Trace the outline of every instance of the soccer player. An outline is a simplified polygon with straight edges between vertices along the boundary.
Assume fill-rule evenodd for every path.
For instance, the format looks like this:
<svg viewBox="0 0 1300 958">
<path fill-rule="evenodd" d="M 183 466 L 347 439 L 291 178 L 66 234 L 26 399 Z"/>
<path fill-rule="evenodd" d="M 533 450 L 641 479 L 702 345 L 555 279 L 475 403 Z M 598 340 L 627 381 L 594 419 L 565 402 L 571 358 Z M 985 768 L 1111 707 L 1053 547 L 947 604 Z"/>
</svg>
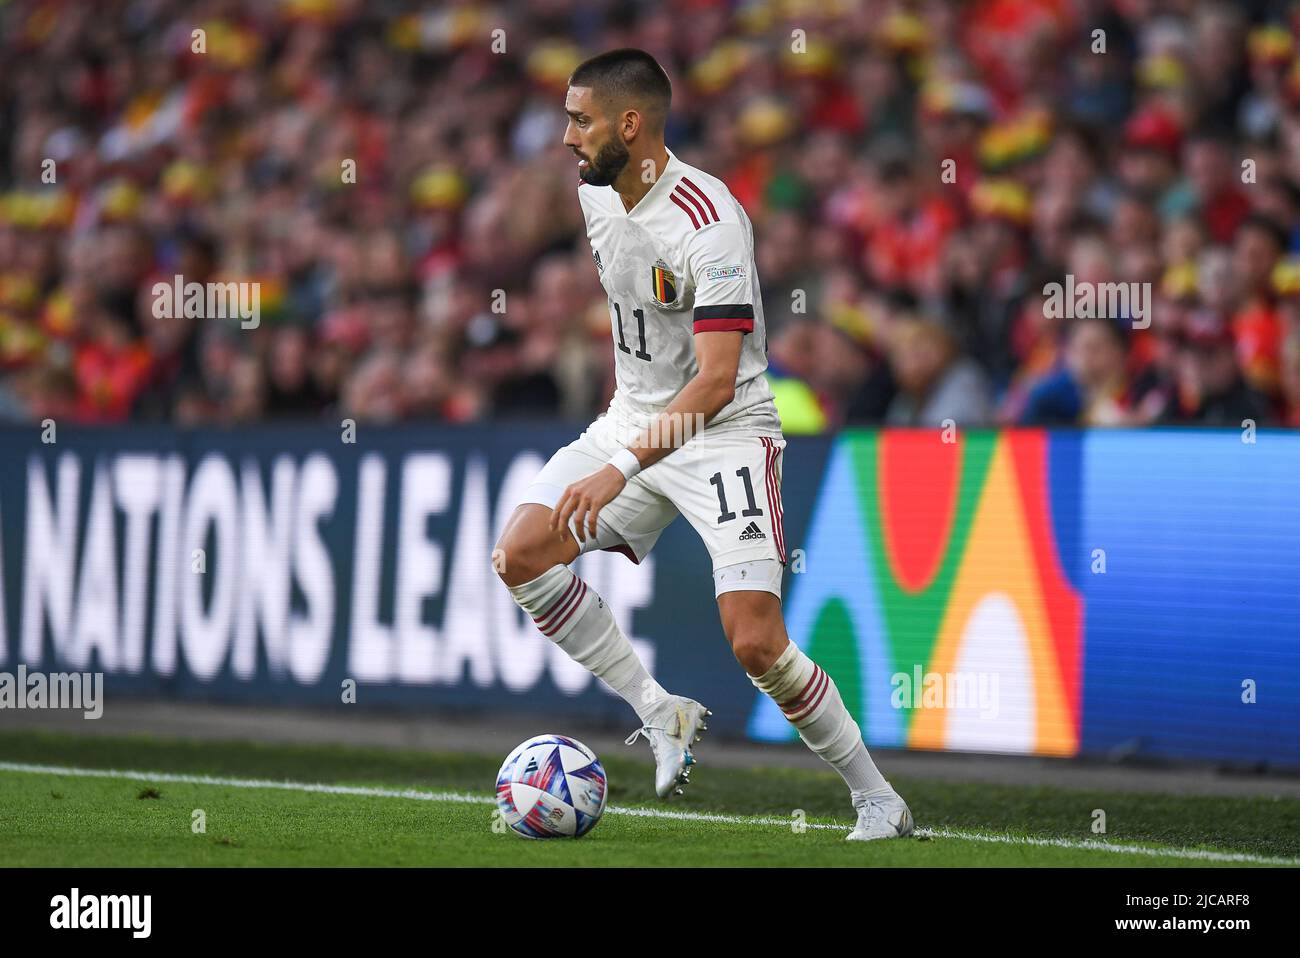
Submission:
<svg viewBox="0 0 1300 958">
<path fill-rule="evenodd" d="M 617 549 L 638 563 L 677 515 L 684 514 L 710 552 L 721 621 L 734 655 L 756 687 L 774 699 L 805 743 L 845 778 L 858 817 L 851 841 L 906 836 L 914 827 L 908 806 L 878 771 L 832 679 L 787 637 L 779 599 L 786 556 L 779 488 L 785 439 L 766 378 L 766 340 L 751 221 L 722 181 L 679 160 L 663 143 L 671 95 L 669 78 L 650 54 L 621 48 L 581 63 L 568 80 L 565 143 L 578 157 L 578 191 L 597 272 L 608 296 L 618 384 L 608 411 L 545 464 L 503 530 L 493 562 L 513 597 L 548 637 L 625 699 L 642 721 L 627 743 L 644 734 L 655 755 L 657 795 L 681 794 L 695 760 L 691 750 L 711 713 L 697 701 L 667 692 L 649 675 L 601 597 L 567 567 L 578 555 L 596 549 Z"/>
</svg>

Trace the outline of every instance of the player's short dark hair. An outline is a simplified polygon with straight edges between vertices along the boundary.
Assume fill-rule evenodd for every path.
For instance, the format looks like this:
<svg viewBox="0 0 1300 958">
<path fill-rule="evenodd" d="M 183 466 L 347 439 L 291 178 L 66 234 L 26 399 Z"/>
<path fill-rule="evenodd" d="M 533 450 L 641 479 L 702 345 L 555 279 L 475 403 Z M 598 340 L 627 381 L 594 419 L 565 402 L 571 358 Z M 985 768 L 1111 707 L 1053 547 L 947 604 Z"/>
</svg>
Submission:
<svg viewBox="0 0 1300 958">
<path fill-rule="evenodd" d="M 608 51 L 590 58 L 579 65 L 569 78 L 569 86 L 591 87 L 594 98 L 609 115 L 631 106 L 639 108 L 644 115 L 651 129 L 662 132 L 667 119 L 671 98 L 671 85 L 667 74 L 653 56 L 639 49 L 625 48 Z"/>
</svg>

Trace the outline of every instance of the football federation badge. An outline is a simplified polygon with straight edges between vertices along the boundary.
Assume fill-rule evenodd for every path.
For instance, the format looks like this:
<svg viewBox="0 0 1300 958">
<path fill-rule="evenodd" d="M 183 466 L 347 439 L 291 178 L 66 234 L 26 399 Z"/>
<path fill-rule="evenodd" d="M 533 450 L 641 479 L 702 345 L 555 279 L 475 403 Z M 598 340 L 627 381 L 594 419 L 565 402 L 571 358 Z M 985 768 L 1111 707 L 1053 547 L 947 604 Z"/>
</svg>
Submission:
<svg viewBox="0 0 1300 958">
<path fill-rule="evenodd" d="M 677 279 L 672 270 L 660 259 L 652 268 L 652 293 L 655 300 L 661 305 L 670 305 L 678 300 L 678 292 Z"/>
</svg>

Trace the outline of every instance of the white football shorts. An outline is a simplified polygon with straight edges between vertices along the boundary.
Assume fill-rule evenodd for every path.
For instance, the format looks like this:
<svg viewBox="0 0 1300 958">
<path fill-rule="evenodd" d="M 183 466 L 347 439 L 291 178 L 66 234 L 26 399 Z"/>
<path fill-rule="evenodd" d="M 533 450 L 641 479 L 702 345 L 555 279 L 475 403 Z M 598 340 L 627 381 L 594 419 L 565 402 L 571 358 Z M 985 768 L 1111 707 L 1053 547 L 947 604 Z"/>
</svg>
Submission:
<svg viewBox="0 0 1300 958">
<path fill-rule="evenodd" d="M 598 549 L 621 551 L 638 563 L 648 554 L 664 529 L 681 513 L 705 543 L 712 561 L 718 593 L 740 589 L 759 589 L 780 594 L 780 572 L 787 561 L 779 490 L 785 439 L 728 434 L 712 437 L 706 430 L 629 480 L 622 492 L 599 512 L 597 538 L 578 543 L 584 553 Z M 521 501 L 555 507 L 567 486 L 593 473 L 625 444 L 617 441 L 602 417 L 588 427 L 579 438 L 556 452 L 538 474 Z M 761 560 L 775 560 L 774 575 L 719 575 L 719 570 Z"/>
</svg>

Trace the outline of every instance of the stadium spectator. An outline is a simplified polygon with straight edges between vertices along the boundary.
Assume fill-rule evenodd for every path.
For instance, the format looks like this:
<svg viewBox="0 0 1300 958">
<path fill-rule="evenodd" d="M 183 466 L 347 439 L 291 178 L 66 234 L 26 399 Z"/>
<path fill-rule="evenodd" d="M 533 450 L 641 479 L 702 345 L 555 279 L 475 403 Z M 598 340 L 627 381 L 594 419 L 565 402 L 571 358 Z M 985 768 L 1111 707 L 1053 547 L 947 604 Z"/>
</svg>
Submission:
<svg viewBox="0 0 1300 958">
<path fill-rule="evenodd" d="M 1129 422 L 1127 411 L 1129 401 L 1127 375 L 1128 344 L 1123 326 L 1115 319 L 1090 317 L 1072 320 L 1068 329 L 1062 364 L 1058 369 L 1038 382 L 1030 391 L 1019 419 L 1020 424 L 1040 426 L 1067 425 L 1115 425 Z"/>
<path fill-rule="evenodd" d="M 1234 338 L 1228 323 L 1212 311 L 1199 309 L 1187 318 L 1178 363 L 1178 388 L 1174 399 L 1160 421 L 1164 423 L 1242 428 L 1247 420 L 1258 426 L 1270 424 L 1273 418 L 1267 398 L 1247 384 L 1238 365 Z"/>
<path fill-rule="evenodd" d="M 481 5 L 338 0 L 303 3 L 14 0 L 0 10 L 0 207 L 0 415 L 13 420 L 234 422 L 362 417 L 460 422 L 525 415 L 590 419 L 611 396 L 610 320 L 583 231 L 571 156 L 561 143 L 563 94 L 571 68 L 595 50 L 631 44 L 653 49 L 674 81 L 673 150 L 724 177 L 752 218 L 776 383 L 809 431 L 884 421 L 898 385 L 893 303 L 950 331 L 951 367 L 984 372 L 963 419 L 1077 423 L 1217 422 L 1262 400 L 1295 425 L 1286 342 L 1300 331 L 1299 283 L 1279 286 L 1278 272 L 1300 249 L 1300 21 L 1282 4 L 997 2 L 841 5 L 819 11 L 674 0 L 648 8 L 591 0 Z M 1118 342 L 1099 324 L 1064 324 L 1043 315 L 1042 287 L 1068 273 L 1078 281 L 1151 283 L 1161 321 Z M 155 316 L 152 287 L 179 274 L 188 282 L 258 284 L 263 319 L 256 330 L 219 318 Z M 1226 333 L 1184 335 L 1182 317 L 1203 309 L 1225 318 Z M 1212 397 L 1220 373 L 1227 336 L 1239 380 Z M 497 25 L 507 32 L 506 56 L 480 41 Z M 913 382 L 896 399 L 900 410 L 919 399 Z M 806 48 L 791 48 L 792 28 L 807 30 Z"/>
<path fill-rule="evenodd" d="M 891 365 L 898 392 L 886 411 L 885 423 L 896 426 L 941 428 L 953 424 L 961 427 L 991 425 L 992 415 L 989 391 L 984 373 L 975 361 L 960 354 L 953 336 L 943 325 L 918 319 L 904 319 L 894 331 L 891 352 Z"/>
</svg>

